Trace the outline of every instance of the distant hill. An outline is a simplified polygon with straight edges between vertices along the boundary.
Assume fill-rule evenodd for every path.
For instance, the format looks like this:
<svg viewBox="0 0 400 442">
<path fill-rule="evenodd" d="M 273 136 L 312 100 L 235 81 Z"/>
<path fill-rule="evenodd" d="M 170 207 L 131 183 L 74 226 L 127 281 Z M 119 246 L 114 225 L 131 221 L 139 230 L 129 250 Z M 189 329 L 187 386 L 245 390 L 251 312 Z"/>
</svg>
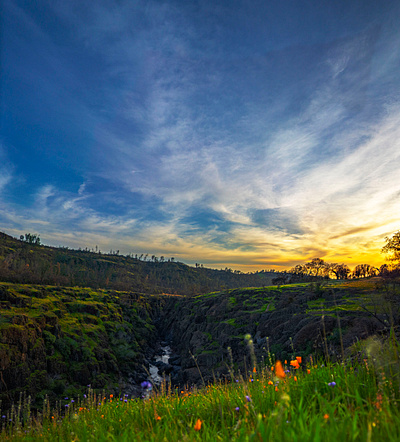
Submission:
<svg viewBox="0 0 400 442">
<path fill-rule="evenodd" d="M 171 293 L 189 295 L 233 288 L 270 286 L 273 279 L 283 274 L 265 271 L 250 273 L 243 273 L 229 269 L 223 270 L 218 270 L 201 267 L 192 267 L 180 262 L 172 260 L 162 261 L 145 261 L 135 257 L 81 250 L 76 250 L 65 248 L 58 248 L 35 244 L 14 238 L 0 231 L 0 281 L 30 284 L 43 284 L 65 286 L 74 286 L 137 291 L 144 293 Z"/>
</svg>

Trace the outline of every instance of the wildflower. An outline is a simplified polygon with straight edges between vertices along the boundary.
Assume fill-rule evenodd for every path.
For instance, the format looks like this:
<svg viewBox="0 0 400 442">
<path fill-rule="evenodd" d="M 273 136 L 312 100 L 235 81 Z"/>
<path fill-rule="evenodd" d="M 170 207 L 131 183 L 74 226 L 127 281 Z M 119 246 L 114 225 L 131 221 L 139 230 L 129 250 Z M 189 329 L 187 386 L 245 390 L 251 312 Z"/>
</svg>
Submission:
<svg viewBox="0 0 400 442">
<path fill-rule="evenodd" d="M 333 382 L 328 383 L 328 386 L 333 387 L 337 386 L 336 385 L 336 382 L 333 381 Z"/>
<path fill-rule="evenodd" d="M 310 374 L 311 372 L 311 370 L 309 369 L 307 369 L 307 373 Z"/>
<path fill-rule="evenodd" d="M 275 391 L 277 392 L 278 391 L 278 387 L 276 385 L 275 387 Z"/>
<path fill-rule="evenodd" d="M 268 385 L 273 385 L 273 382 L 270 380 L 268 383 Z"/>
<path fill-rule="evenodd" d="M 251 398 L 247 395 L 245 396 L 247 401 L 247 402 L 251 402 Z"/>
<path fill-rule="evenodd" d="M 300 365 L 302 362 L 302 357 L 300 356 L 296 356 L 296 359 Z"/>
<path fill-rule="evenodd" d="M 324 417 L 324 419 L 329 419 L 329 414 L 325 414 Z"/>
<path fill-rule="evenodd" d="M 253 368 L 253 373 L 254 373 L 258 372 L 256 371 L 256 367 Z"/>
<path fill-rule="evenodd" d="M 71 402 L 72 403 L 76 402 L 72 399 Z"/>
<path fill-rule="evenodd" d="M 235 382 L 238 383 L 239 383 L 239 380 L 236 379 Z"/>
<path fill-rule="evenodd" d="M 162 417 L 158 416 L 157 415 L 156 420 L 161 420 L 161 418 Z"/>
<path fill-rule="evenodd" d="M 152 386 L 151 382 L 147 381 L 143 381 L 141 384 L 141 387 L 144 389 L 151 389 L 152 387 Z"/>
<path fill-rule="evenodd" d="M 85 393 L 83 396 L 86 400 L 87 396 Z"/>
<path fill-rule="evenodd" d="M 202 423 L 203 422 L 199 419 L 198 418 L 194 426 L 194 430 L 196 431 L 200 431 Z"/>
<path fill-rule="evenodd" d="M 284 379 L 286 375 L 283 369 L 281 362 L 278 360 L 275 365 L 275 372 L 278 377 L 282 379 Z"/>
<path fill-rule="evenodd" d="M 297 382 L 297 378 L 298 377 L 294 376 L 294 381 Z"/>
<path fill-rule="evenodd" d="M 110 394 L 110 398 L 113 398 L 113 394 Z"/>
<path fill-rule="evenodd" d="M 294 367 L 296 369 L 300 368 L 299 363 L 297 359 L 293 360 L 290 363 L 290 365 Z"/>
<path fill-rule="evenodd" d="M 236 406 L 235 411 L 239 412 L 240 408 L 241 407 L 237 407 Z"/>
</svg>

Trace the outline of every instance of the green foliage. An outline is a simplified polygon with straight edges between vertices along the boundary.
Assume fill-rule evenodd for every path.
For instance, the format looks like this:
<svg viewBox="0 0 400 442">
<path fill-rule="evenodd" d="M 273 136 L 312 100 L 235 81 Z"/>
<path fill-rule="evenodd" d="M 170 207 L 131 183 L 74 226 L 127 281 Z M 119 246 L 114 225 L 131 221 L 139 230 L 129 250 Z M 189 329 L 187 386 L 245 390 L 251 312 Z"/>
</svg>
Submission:
<svg viewBox="0 0 400 442">
<path fill-rule="evenodd" d="M 362 362 L 354 360 L 345 364 L 329 364 L 313 361 L 303 361 L 302 368 L 287 373 L 285 383 L 278 379 L 268 365 L 257 364 L 257 369 L 248 376 L 232 373 L 232 383 L 214 383 L 197 390 L 184 389 L 171 395 L 164 391 L 154 392 L 146 399 L 129 399 L 123 396 L 115 397 L 108 393 L 98 398 L 90 387 L 86 399 L 72 402 L 71 398 L 77 398 L 79 392 L 70 387 L 63 392 L 68 398 L 63 403 L 63 410 L 58 409 L 44 411 L 40 419 L 34 421 L 29 414 L 25 414 L 25 427 L 19 423 L 23 413 L 15 413 L 13 423 L 4 421 L 0 437 L 11 442 L 69 440 L 123 441 L 138 440 L 142 441 L 169 440 L 241 441 L 254 440 L 287 442 L 295 440 L 302 442 L 313 440 L 336 441 L 342 440 L 397 441 L 400 435 L 400 413 L 397 404 L 400 399 L 399 390 L 393 380 L 396 373 L 381 375 L 383 366 L 399 366 L 399 361 L 388 340 L 388 352 L 383 365 L 376 365 L 373 361 L 376 356 L 382 356 L 381 351 L 373 342 L 366 342 Z M 21 410 L 27 410 L 26 404 L 22 403 Z"/>
</svg>

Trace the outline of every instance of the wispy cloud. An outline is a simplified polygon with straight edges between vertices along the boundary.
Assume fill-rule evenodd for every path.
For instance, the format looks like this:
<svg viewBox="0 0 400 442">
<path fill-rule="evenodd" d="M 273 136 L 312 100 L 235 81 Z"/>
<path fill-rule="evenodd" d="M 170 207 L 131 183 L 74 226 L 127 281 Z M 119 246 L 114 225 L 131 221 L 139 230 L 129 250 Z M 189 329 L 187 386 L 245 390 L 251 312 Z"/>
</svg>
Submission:
<svg viewBox="0 0 400 442">
<path fill-rule="evenodd" d="M 39 65 L 28 59 L 33 68 L 24 80 L 27 92 L 35 85 L 28 107 L 36 131 L 52 140 L 36 151 L 38 156 L 51 157 L 53 166 L 62 164 L 68 178 L 63 182 L 55 172 L 35 181 L 30 205 L 4 200 L 3 221 L 12 232 L 40 225 L 43 238 L 56 245 L 64 241 L 72 246 L 87 246 L 172 255 L 188 262 L 199 261 L 223 267 L 289 266 L 315 256 L 355 263 L 360 258 L 375 260 L 383 236 L 400 222 L 396 203 L 400 188 L 397 176 L 400 162 L 399 87 L 397 77 L 398 51 L 393 50 L 400 37 L 373 20 L 354 33 L 342 33 L 337 39 L 312 37 L 295 22 L 303 41 L 287 36 L 278 45 L 263 44 L 261 28 L 253 36 L 258 35 L 257 44 L 235 37 L 228 25 L 241 20 L 224 16 L 229 5 L 178 7 L 171 2 L 97 2 L 89 7 L 83 3 L 54 1 L 46 10 L 52 20 L 40 22 L 34 13 L 12 3 L 11 12 L 20 20 L 41 56 Z M 9 169 L 0 169 L 0 190 L 11 189 L 13 185 Z M 14 59 L 13 72 L 24 79 L 26 68 Z M 270 33 L 284 34 L 271 22 Z M 30 180 L 29 170 L 20 171 L 18 175 Z M 28 45 L 20 35 L 17 48 Z M 255 12 L 245 16 L 258 24 Z M 193 19 L 201 13 L 202 21 Z"/>
</svg>

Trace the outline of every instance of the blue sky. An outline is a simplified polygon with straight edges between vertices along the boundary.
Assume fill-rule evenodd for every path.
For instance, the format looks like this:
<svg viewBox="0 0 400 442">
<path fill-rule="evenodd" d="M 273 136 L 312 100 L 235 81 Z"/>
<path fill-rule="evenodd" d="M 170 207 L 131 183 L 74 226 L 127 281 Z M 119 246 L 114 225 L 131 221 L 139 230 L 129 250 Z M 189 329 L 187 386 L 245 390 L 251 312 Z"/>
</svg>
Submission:
<svg viewBox="0 0 400 442">
<path fill-rule="evenodd" d="M 385 260 L 379 253 L 385 237 L 400 229 L 400 33 L 398 29 L 400 2 L 396 1 L 189 1 L 37 1 L 4 0 L 1 13 L 0 146 L 0 230 L 17 237 L 27 232 L 39 233 L 44 244 L 119 250 L 123 253 L 150 253 L 217 268 L 231 267 L 245 271 L 266 268 L 284 269 L 318 256 L 332 262 L 379 264 Z"/>
</svg>

